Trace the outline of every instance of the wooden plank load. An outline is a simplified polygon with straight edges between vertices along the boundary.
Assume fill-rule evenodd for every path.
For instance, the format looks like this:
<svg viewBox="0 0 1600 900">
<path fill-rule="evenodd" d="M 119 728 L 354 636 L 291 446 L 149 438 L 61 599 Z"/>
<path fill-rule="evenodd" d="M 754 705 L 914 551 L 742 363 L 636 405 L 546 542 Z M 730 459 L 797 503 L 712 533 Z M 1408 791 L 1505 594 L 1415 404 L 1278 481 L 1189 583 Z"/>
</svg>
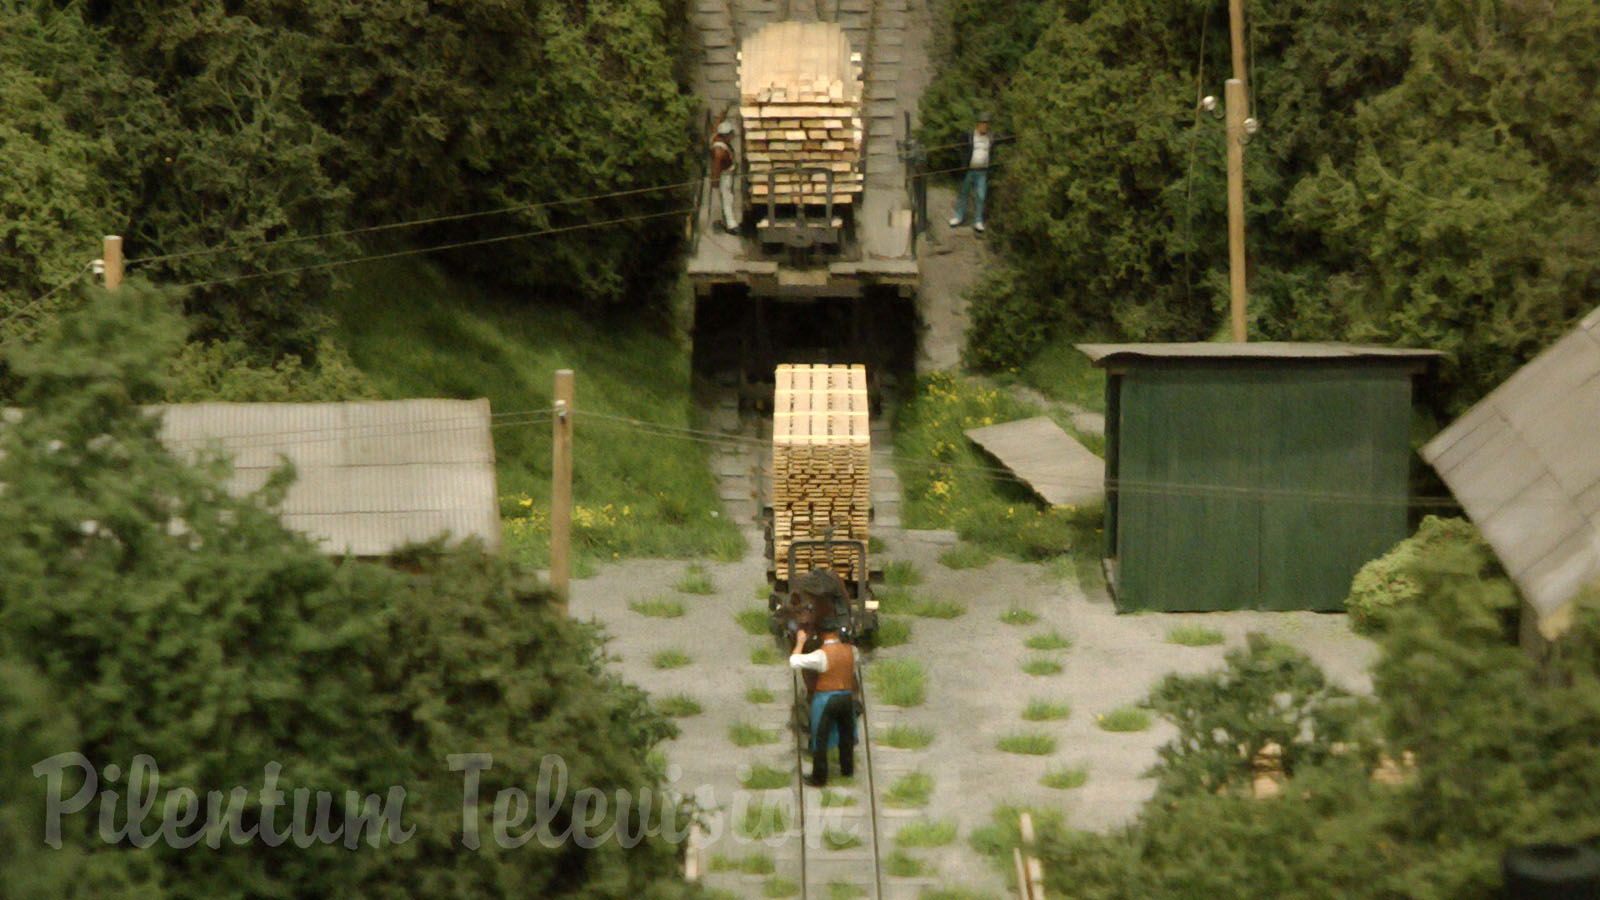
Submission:
<svg viewBox="0 0 1600 900">
<path fill-rule="evenodd" d="M 831 527 L 834 539 L 868 539 L 870 498 L 870 443 L 868 395 L 864 366 L 784 365 L 777 367 L 773 423 L 772 491 L 774 560 L 778 572 L 785 577 L 791 541 L 824 538 Z M 799 548 L 796 557 L 796 574 L 829 564 L 824 548 Z M 842 578 L 861 577 L 852 570 L 859 561 L 855 554 L 841 548 L 834 554 L 834 568 Z"/>
<path fill-rule="evenodd" d="M 820 204 L 828 198 L 827 176 L 818 172 L 803 174 L 791 171 L 797 166 L 831 171 L 834 204 L 851 204 L 862 189 L 862 72 L 859 54 L 853 53 L 841 25 L 821 22 L 781 22 L 768 25 L 745 40 L 738 58 L 744 143 L 752 202 L 765 203 L 769 195 L 769 172 L 773 181 L 770 191 L 778 202 Z"/>
</svg>

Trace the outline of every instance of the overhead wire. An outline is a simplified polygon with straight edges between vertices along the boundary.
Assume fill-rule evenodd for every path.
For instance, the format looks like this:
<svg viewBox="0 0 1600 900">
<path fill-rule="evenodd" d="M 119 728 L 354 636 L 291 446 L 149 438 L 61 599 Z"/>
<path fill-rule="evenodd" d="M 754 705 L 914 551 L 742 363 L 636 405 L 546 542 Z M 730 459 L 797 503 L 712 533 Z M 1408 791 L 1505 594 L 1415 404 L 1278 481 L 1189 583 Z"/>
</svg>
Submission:
<svg viewBox="0 0 1600 900">
<path fill-rule="evenodd" d="M 1203 11 L 1199 40 L 1197 64 L 1195 110 L 1191 136 L 1185 188 L 1184 215 L 1184 289 L 1186 305 L 1192 302 L 1192 266 L 1190 248 L 1192 237 L 1192 204 L 1194 172 L 1204 91 L 1204 75 L 1205 49 L 1210 9 L 1208 4 Z"/>
<path fill-rule="evenodd" d="M 93 265 L 93 260 L 85 263 L 69 277 L 48 290 L 44 293 L 7 314 L 4 318 L 0 318 L 0 326 L 18 318 L 37 307 L 62 290 L 78 281 Z"/>
</svg>

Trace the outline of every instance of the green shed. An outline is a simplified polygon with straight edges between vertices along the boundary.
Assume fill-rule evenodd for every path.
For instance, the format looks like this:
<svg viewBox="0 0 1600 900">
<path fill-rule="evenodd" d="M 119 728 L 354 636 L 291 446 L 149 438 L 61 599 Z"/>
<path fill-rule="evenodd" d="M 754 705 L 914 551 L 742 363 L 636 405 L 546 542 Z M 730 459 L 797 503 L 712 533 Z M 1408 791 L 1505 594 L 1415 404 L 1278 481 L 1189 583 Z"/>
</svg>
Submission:
<svg viewBox="0 0 1600 900">
<path fill-rule="evenodd" d="M 1406 536 L 1413 379 L 1438 352 L 1330 343 L 1253 343 L 1084 344 L 1077 347 L 1106 372 L 1106 574 L 1119 611 L 1302 610 L 1340 610 L 1355 571 Z"/>
</svg>

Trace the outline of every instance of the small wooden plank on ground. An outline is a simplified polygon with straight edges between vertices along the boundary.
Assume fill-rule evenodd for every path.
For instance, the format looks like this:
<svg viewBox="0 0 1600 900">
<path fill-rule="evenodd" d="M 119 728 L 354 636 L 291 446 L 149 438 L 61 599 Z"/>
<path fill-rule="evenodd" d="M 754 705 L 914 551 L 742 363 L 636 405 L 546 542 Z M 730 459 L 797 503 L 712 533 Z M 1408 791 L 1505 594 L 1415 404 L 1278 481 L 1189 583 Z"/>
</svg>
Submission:
<svg viewBox="0 0 1600 900">
<path fill-rule="evenodd" d="M 1041 416 L 1032 418 L 966 430 L 965 434 L 1053 506 L 1079 506 L 1101 500 L 1104 496 L 1104 461 L 1064 431 L 1050 418 Z"/>
</svg>

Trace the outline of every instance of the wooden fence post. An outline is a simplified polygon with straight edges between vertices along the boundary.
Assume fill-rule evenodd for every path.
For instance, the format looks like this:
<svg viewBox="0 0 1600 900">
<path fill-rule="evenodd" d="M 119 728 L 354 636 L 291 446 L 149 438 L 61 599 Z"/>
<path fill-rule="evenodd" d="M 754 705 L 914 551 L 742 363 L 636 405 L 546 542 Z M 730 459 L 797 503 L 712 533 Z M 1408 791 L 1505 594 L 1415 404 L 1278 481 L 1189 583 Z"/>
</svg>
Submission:
<svg viewBox="0 0 1600 900">
<path fill-rule="evenodd" d="M 103 250 L 102 254 L 104 287 L 109 291 L 115 291 L 119 288 L 123 275 L 124 268 L 122 238 L 116 235 L 106 235 L 103 239 Z"/>
<path fill-rule="evenodd" d="M 554 413 L 552 419 L 552 487 L 550 517 L 550 579 L 561 613 L 566 614 L 570 568 L 570 536 L 572 501 L 571 483 L 572 475 L 572 444 L 574 401 L 574 372 L 568 368 L 556 371 L 554 378 Z"/>
</svg>

